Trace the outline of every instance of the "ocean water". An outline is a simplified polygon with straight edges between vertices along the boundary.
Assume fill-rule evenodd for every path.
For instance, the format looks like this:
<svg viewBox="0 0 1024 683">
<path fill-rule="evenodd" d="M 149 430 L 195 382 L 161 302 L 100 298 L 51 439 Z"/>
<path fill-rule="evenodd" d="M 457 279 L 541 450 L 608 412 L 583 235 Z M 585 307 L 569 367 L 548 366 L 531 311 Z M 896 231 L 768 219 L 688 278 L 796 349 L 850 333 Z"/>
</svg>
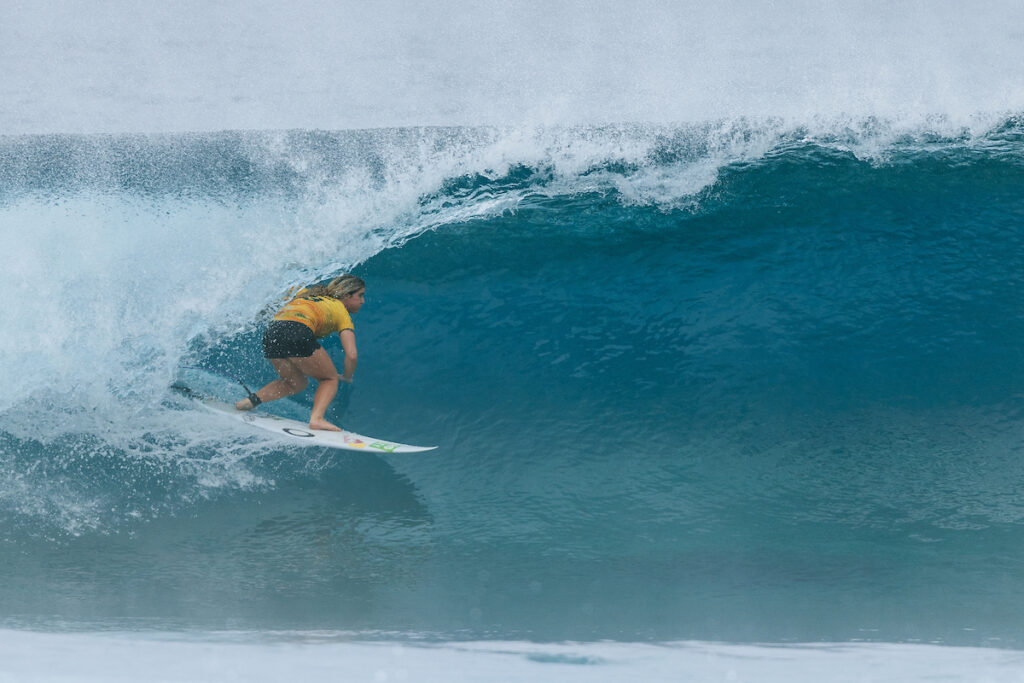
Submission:
<svg viewBox="0 0 1024 683">
<path fill-rule="evenodd" d="M 130 680 L 158 660 L 170 680 L 216 680 L 226 672 L 263 681 L 299 667 L 306 680 L 329 680 L 342 659 L 352 680 L 439 680 L 458 667 L 477 680 L 916 680 L 944 674 L 956 680 L 1022 680 L 1024 642 L 1024 445 L 1024 89 L 1020 9 L 994 6 L 967 18 L 953 5 L 820 11 L 808 7 L 680 9 L 654 3 L 596 18 L 574 3 L 504 15 L 505 24 L 487 24 L 473 7 L 444 18 L 421 7 L 260 9 L 249 16 L 179 4 L 157 14 L 116 2 L 97 14 L 44 4 L 8 23 L 0 141 L 0 541 L 0 680 Z M 361 359 L 348 412 L 327 415 L 364 434 L 440 448 L 424 455 L 392 456 L 297 448 L 213 415 L 167 389 L 182 381 L 232 399 L 275 376 L 258 349 L 261 329 L 288 289 L 345 272 L 367 280 L 367 303 L 355 320 Z M 265 409 L 301 419 L 312 403 L 310 391 Z M 347 30 L 352 40 L 306 45 L 303 30 Z M 38 55 L 55 56 L 60 82 L 45 91 Z M 102 42 L 131 22 L 139 27 L 113 52 Z M 459 48 L 426 36 L 423 26 L 466 39 Z M 754 36 L 763 23 L 779 24 L 778 42 Z M 119 669 L 93 653 L 121 652 Z M 44 666 L 58 651 L 71 669 Z M 245 63 L 265 66 L 239 82 Z M 210 35 L 234 26 L 226 43 Z M 340 362 L 337 338 L 324 344 Z"/>
</svg>

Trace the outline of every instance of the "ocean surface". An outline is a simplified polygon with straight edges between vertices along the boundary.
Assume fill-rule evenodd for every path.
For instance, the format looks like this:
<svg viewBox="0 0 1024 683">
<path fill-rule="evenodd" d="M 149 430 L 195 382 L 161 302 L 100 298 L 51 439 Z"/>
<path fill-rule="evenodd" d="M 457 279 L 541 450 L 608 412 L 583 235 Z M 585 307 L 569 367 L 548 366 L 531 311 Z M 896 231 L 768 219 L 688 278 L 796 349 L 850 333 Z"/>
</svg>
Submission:
<svg viewBox="0 0 1024 683">
<path fill-rule="evenodd" d="M 747 93 L 675 107 L 679 93 L 661 88 L 673 70 L 646 68 L 639 91 L 595 76 L 547 108 L 571 74 L 593 74 L 583 60 L 541 77 L 504 119 L 483 86 L 459 102 L 437 72 L 459 54 L 417 51 L 429 77 L 408 100 L 379 95 L 350 121 L 303 105 L 313 86 L 266 79 L 262 87 L 294 93 L 271 118 L 233 119 L 233 71 L 209 73 L 190 98 L 167 85 L 172 107 L 146 127 L 156 97 L 131 78 L 139 63 L 92 46 L 104 24 L 83 19 L 83 44 L 53 39 L 65 70 L 124 63 L 106 89 L 79 81 L 48 119 L 51 92 L 0 105 L 0 574 L 0 680 L 134 680 L 157 661 L 169 680 L 222 680 L 225 672 L 255 680 L 334 680 L 343 661 L 352 680 L 439 680 L 459 668 L 472 680 L 915 680 L 943 674 L 955 680 L 1024 680 L 1024 92 L 1016 59 L 995 75 L 945 54 L 929 80 L 895 70 L 881 83 L 828 57 L 796 79 L 790 69 L 808 55 L 829 55 L 824 37 L 796 49 L 743 43 L 757 17 L 722 28 L 705 12 L 695 28 L 733 39 L 704 45 L 724 62 L 686 82 L 697 89 L 717 75 L 734 87 L 750 54 L 779 76 L 773 89 L 750 73 Z M 355 318 L 360 357 L 351 403 L 327 416 L 362 434 L 440 448 L 405 456 L 299 448 L 216 415 L 168 389 L 180 382 L 232 400 L 276 376 L 260 352 L 261 330 L 288 290 L 347 272 L 365 278 L 367 303 Z M 589 38 L 547 56 L 590 51 L 607 67 L 621 46 L 598 51 L 611 19 L 587 23 Z M 201 21 L 191 43 L 161 43 L 154 54 L 219 53 Z M 485 50 L 486 35 L 468 32 L 477 78 L 504 74 Z M 261 409 L 302 420 L 312 403 L 311 390 Z M 0 57 L 17 68 L 22 91 L 39 78 L 27 49 Z M 662 14 L 684 24 L 667 6 L 647 5 L 629 35 L 645 34 Z M 369 53 L 353 70 L 365 89 L 387 55 Z M 674 57 L 671 21 L 651 38 L 655 58 Z M 517 54 L 535 55 L 544 35 L 528 32 L 531 12 L 511 25 L 532 37 Z M 990 42 L 1024 54 L 1024 37 L 1003 31 Z M 801 89 L 830 73 L 853 90 Z M 187 33 L 164 14 L 146 32 Z M 399 36 L 412 33 L 420 8 L 392 26 Z M 862 33 L 885 22 L 842 17 Z M 230 59 L 264 52 L 258 40 Z M 340 366 L 337 337 L 324 344 Z M 395 83 L 413 78 L 403 60 Z M 882 53 L 902 50 L 881 35 Z"/>
</svg>

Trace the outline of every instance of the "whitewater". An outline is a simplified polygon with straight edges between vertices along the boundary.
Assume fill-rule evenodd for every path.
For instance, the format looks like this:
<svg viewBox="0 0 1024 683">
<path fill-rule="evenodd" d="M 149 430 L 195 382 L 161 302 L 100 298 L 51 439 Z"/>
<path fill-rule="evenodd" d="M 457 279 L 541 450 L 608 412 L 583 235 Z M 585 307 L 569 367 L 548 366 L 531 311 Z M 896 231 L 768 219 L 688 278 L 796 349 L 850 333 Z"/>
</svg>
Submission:
<svg viewBox="0 0 1024 683">
<path fill-rule="evenodd" d="M 126 0 L 96 6 L 58 2 L 0 6 L 0 490 L 0 681 L 217 680 L 477 680 L 1024 681 L 1024 506 L 1021 501 L 1024 362 L 1024 11 L 1016 4 L 899 3 L 512 3 L 170 3 L 158 9 Z M 258 345 L 264 324 L 287 290 L 349 271 L 367 281 L 367 303 L 354 321 L 362 354 L 344 426 L 379 438 L 440 446 L 435 452 L 405 456 L 298 448 L 209 413 L 167 387 L 182 382 L 232 401 L 274 376 Z M 312 390 L 268 409 L 301 420 L 311 406 Z M 324 344 L 338 363 L 343 353 L 336 338 Z"/>
</svg>

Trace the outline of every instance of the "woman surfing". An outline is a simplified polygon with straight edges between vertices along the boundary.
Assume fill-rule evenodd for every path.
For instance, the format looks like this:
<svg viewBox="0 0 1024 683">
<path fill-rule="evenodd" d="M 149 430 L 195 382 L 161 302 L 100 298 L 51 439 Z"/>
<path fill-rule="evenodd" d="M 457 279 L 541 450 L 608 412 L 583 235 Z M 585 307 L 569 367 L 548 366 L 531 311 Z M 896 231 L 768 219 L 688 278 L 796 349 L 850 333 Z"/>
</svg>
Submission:
<svg viewBox="0 0 1024 683">
<path fill-rule="evenodd" d="M 351 275 L 341 275 L 326 285 L 316 285 L 300 290 L 274 317 L 263 336 L 262 342 L 264 354 L 280 377 L 235 404 L 237 410 L 249 410 L 261 404 L 298 393 L 305 389 L 311 377 L 318 382 L 309 423 L 310 429 L 337 431 L 342 430 L 325 419 L 325 411 L 337 393 L 339 380 L 351 384 L 357 361 L 355 336 L 351 316 L 356 314 L 364 303 L 365 283 L 361 278 Z M 343 374 L 338 373 L 329 355 L 317 340 L 335 332 L 339 334 L 345 357 Z"/>
</svg>

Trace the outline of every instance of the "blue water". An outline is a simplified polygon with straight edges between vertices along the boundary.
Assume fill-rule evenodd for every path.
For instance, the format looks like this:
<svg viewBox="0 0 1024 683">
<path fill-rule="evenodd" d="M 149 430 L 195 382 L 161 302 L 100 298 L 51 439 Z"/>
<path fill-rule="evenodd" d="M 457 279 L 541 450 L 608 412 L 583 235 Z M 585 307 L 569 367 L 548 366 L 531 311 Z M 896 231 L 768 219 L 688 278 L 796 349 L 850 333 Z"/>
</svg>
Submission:
<svg viewBox="0 0 1024 683">
<path fill-rule="evenodd" d="M 1024 123 L 1010 115 L 975 130 L 940 123 L 900 128 L 871 120 L 802 126 L 750 119 L 694 125 L 509 128 L 449 128 L 93 136 L 52 135 L 0 137 L 1 360 L 7 390 L 0 401 L 0 626 L 178 630 L 334 630 L 441 639 L 792 642 L 855 640 L 1020 647 L 1024 556 L 1023 448 Z M 382 456 L 294 448 L 220 419 L 165 390 L 198 367 L 258 384 L 274 377 L 259 351 L 260 327 L 288 287 L 352 271 L 368 281 L 367 303 L 355 320 L 361 359 L 346 425 L 362 433 L 441 448 L 418 456 Z M 300 415 L 312 403 L 309 392 L 267 410 Z M 224 380 L 223 398 L 238 398 L 242 389 Z M 337 339 L 326 347 L 340 361 Z"/>
</svg>

